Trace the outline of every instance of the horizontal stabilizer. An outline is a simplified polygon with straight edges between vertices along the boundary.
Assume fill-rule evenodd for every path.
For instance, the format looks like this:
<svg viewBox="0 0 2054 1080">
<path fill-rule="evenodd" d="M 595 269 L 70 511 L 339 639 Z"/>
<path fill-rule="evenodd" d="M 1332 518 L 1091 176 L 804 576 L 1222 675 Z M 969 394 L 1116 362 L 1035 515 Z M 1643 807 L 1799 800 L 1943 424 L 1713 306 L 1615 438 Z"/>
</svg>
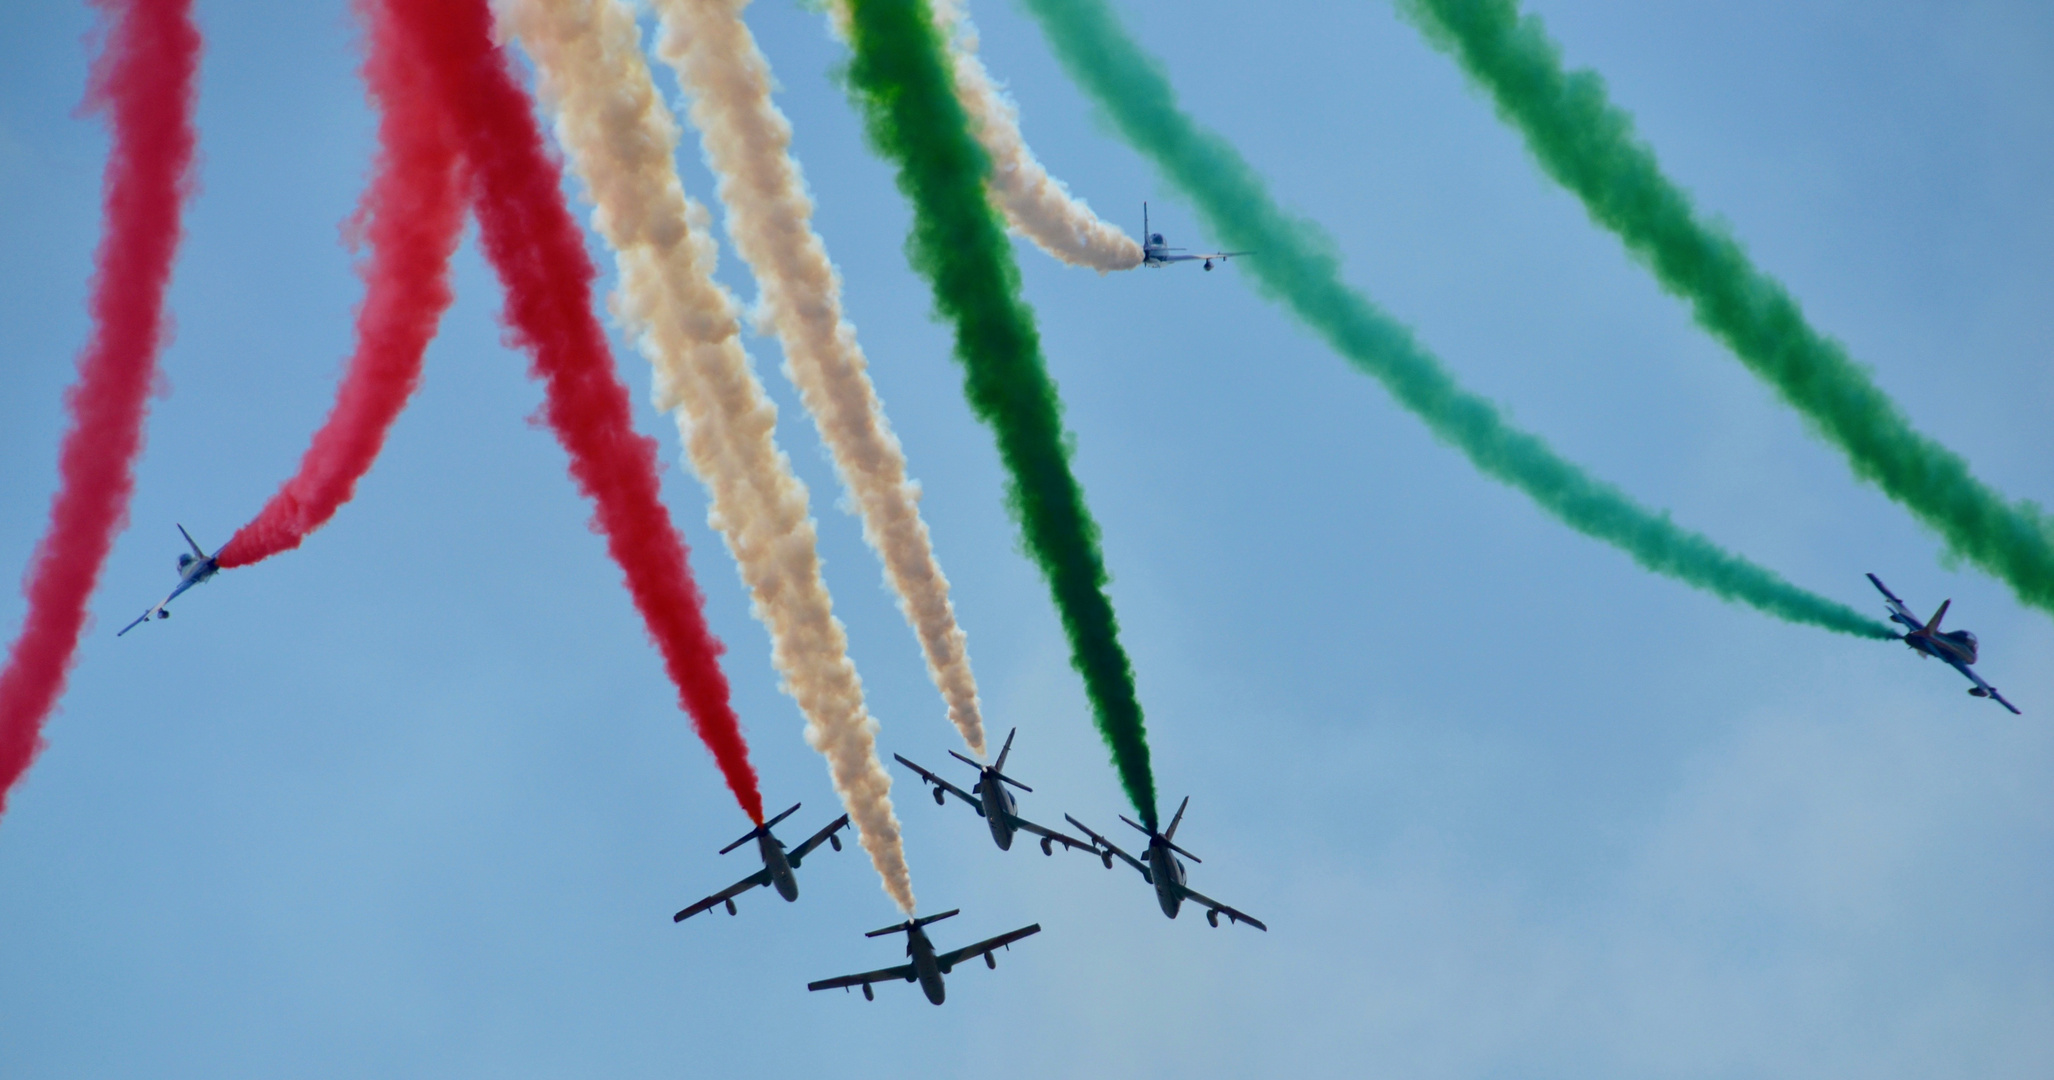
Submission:
<svg viewBox="0 0 2054 1080">
<path fill-rule="evenodd" d="M 792 807 L 763 823 L 719 851 L 719 854 L 726 854 L 748 842 L 768 833 L 771 828 L 799 809 L 802 804 L 794 804 Z"/>
</svg>

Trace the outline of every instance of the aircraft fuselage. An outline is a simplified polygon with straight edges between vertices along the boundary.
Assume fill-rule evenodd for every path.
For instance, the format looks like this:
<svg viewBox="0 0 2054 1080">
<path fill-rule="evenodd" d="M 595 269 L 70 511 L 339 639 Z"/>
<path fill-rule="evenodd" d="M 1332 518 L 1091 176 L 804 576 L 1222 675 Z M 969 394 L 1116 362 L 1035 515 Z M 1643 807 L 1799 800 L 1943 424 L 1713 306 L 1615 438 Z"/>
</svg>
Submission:
<svg viewBox="0 0 2054 1080">
<path fill-rule="evenodd" d="M 1957 665 L 1970 665 L 1975 663 L 1978 653 L 1974 638 L 1963 631 L 1948 633 L 1928 633 L 1918 631 L 1904 635 L 1904 642 L 1915 651 Z"/>
<path fill-rule="evenodd" d="M 940 968 L 933 945 L 920 927 L 914 926 L 908 930 L 909 939 L 907 949 L 909 957 L 915 970 L 915 977 L 929 1001 L 937 1006 L 945 1001 L 944 974 Z"/>
<path fill-rule="evenodd" d="M 981 808 L 994 841 L 1001 850 L 1009 850 L 1016 831 L 1012 823 L 1016 813 L 1016 803 L 997 775 L 987 771 L 981 775 L 978 787 Z"/>
<path fill-rule="evenodd" d="M 773 887 L 782 898 L 789 902 L 797 899 L 799 890 L 793 868 L 785 853 L 784 844 L 766 831 L 757 838 L 759 849 L 764 865 L 771 875 Z"/>
<path fill-rule="evenodd" d="M 1167 917 L 1175 919 L 1178 915 L 1184 898 L 1180 889 L 1186 879 L 1185 868 L 1165 844 L 1153 839 L 1145 855 L 1150 869 L 1149 876 L 1161 908 Z"/>
</svg>

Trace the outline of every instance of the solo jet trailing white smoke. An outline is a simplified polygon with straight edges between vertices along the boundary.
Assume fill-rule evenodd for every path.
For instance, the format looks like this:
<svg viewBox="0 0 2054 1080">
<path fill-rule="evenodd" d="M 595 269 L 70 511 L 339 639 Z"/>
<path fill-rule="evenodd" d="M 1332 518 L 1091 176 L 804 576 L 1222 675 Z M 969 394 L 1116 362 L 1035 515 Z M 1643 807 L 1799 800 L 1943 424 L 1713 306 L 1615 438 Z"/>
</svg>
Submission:
<svg viewBox="0 0 2054 1080">
<path fill-rule="evenodd" d="M 912 770 L 933 787 L 933 796 L 937 805 L 946 805 L 947 796 L 952 795 L 973 809 L 985 819 L 995 843 L 1002 850 L 1009 850 L 1016 833 L 1024 831 L 1040 837 L 1040 846 L 1045 855 L 1053 855 L 1053 844 L 1060 843 L 1067 849 L 1081 849 L 1097 853 L 1093 845 L 1028 821 L 1019 815 L 1016 801 L 1007 785 L 1031 793 L 1033 789 L 1003 773 L 1016 731 L 1010 731 L 996 762 L 984 766 L 952 750 L 950 755 L 980 771 L 973 795 L 897 753 L 892 756 L 901 764 Z"/>
<path fill-rule="evenodd" d="M 1204 271 L 1211 271 L 1216 261 L 1222 263 L 1233 257 L 1251 255 L 1252 251 L 1217 252 L 1190 254 L 1182 248 L 1168 246 L 1163 234 L 1152 232 L 1149 227 L 1147 202 L 1143 202 L 1144 228 L 1143 265 L 1152 268 L 1159 268 L 1179 262 L 1202 261 Z"/>
</svg>

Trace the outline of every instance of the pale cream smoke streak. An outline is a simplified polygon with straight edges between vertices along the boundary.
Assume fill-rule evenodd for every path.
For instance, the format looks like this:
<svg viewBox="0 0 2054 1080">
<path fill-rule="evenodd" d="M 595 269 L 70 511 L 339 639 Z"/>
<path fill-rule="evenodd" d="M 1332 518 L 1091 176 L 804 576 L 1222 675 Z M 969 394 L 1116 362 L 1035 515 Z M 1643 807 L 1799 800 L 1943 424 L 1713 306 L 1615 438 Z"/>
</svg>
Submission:
<svg viewBox="0 0 2054 1080">
<path fill-rule="evenodd" d="M 909 914 L 915 903 L 886 773 L 875 752 L 876 729 L 821 574 L 807 492 L 774 442 L 775 414 L 742 347 L 734 299 L 712 278 L 716 257 L 704 209 L 685 196 L 674 165 L 678 128 L 655 90 L 632 11 L 622 0 L 513 0 L 500 6 L 503 19 L 537 63 L 542 98 L 556 110 L 558 135 L 595 205 L 594 224 L 616 252 L 621 281 L 616 307 L 654 368 L 658 407 L 676 412 L 688 460 L 711 494 L 711 518 L 738 563 L 758 617 L 771 632 L 774 662 L 808 722 L 807 740 L 826 757 L 834 783 L 889 896 Z"/>
<path fill-rule="evenodd" d="M 1061 181 L 1051 176 L 1025 144 L 1015 105 L 1000 91 L 977 55 L 978 38 L 960 0 L 929 0 L 937 26 L 949 47 L 957 97 L 971 120 L 974 134 L 992 161 L 991 187 L 994 200 L 1012 227 L 1050 255 L 1066 263 L 1104 271 L 1127 270 L 1140 266 L 1144 254 L 1138 242 L 1096 215 L 1083 200 L 1071 194 Z M 846 38 L 847 10 L 842 0 L 830 0 L 829 13 L 837 32 Z"/>
<path fill-rule="evenodd" d="M 866 538 L 881 557 L 888 579 L 919 642 L 952 721 L 974 753 L 985 753 L 985 738 L 976 686 L 965 644 L 926 525 L 918 512 L 918 487 L 908 480 L 906 458 L 885 417 L 854 330 L 843 318 L 838 274 L 811 223 L 812 206 L 798 164 L 789 153 L 791 126 L 771 100 L 772 78 L 766 61 L 732 0 L 655 0 L 660 25 L 659 55 L 677 71 L 728 216 L 729 235 L 759 281 L 765 313 L 784 347 L 787 370 L 831 453 L 862 517 Z"/>
</svg>

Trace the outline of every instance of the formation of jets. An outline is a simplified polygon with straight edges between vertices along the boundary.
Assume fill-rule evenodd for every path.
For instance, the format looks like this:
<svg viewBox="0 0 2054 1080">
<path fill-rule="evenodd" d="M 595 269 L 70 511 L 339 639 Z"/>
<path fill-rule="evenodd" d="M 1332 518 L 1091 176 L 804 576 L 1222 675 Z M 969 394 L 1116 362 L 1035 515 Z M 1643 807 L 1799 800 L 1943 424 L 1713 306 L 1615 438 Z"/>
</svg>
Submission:
<svg viewBox="0 0 2054 1080">
<path fill-rule="evenodd" d="M 952 750 L 948 753 L 977 772 L 977 778 L 967 790 L 899 754 L 893 757 L 928 786 L 937 805 L 946 807 L 951 796 L 983 818 L 997 848 L 1008 851 L 1019 833 L 1034 835 L 1045 855 L 1053 855 L 1055 846 L 1089 852 L 1110 871 L 1116 858 L 1133 868 L 1153 890 L 1162 913 L 1174 920 L 1187 901 L 1203 908 L 1209 925 L 1218 928 L 1220 917 L 1266 931 L 1263 921 L 1191 889 L 1184 860 L 1202 861 L 1174 841 L 1191 799 L 1186 796 L 1165 831 L 1120 816 L 1147 839 L 1138 858 L 1068 814 L 1065 819 L 1084 839 L 1037 824 L 1022 816 L 1013 789 L 1032 794 L 1033 789 L 1004 772 L 1018 728 L 1013 729 L 992 764 L 982 764 Z M 1042 931 L 1037 923 L 946 952 L 938 952 L 924 928 L 960 913 L 953 909 L 870 932 L 866 937 L 906 934 L 906 964 L 811 982 L 808 990 L 861 988 L 865 999 L 874 999 L 874 983 L 918 982 L 930 1002 L 941 1005 L 946 997 L 944 977 L 962 962 L 981 956 L 989 968 L 996 968 L 995 952 Z M 736 897 L 767 885 L 789 903 L 799 896 L 796 873 L 807 856 L 823 844 L 842 850 L 840 831 L 852 825 L 845 813 L 790 850 L 772 830 L 801 807 L 796 803 L 720 850 L 723 855 L 754 841 L 761 869 L 675 913 L 674 923 L 723 905 L 730 916 L 738 914 Z M 1898 637 L 1919 656 L 1943 660 L 1973 682 L 1970 695 L 1994 700 L 2015 714 L 2021 712 L 1972 669 L 1978 658 L 1978 639 L 1967 630 L 1941 631 L 1941 622 L 1952 602 L 1944 601 L 1929 620 L 1920 620 L 1878 577 L 1866 576 L 1884 596 L 1891 620 L 1906 630 Z M 192 551 L 178 555 L 179 582 L 169 595 L 119 631 L 117 637 L 152 619 L 169 618 L 169 604 L 193 586 L 211 579 L 219 570 L 218 553 L 207 554 L 180 525 L 178 529 Z M 1143 266 L 1158 268 L 1180 262 L 1199 261 L 1205 270 L 1248 251 L 1189 252 L 1167 245 L 1163 235 L 1149 230 L 1147 203 L 1143 203 Z"/>
<path fill-rule="evenodd" d="M 1190 799 L 1181 804 L 1167 831 L 1159 833 L 1128 821 L 1149 836 L 1146 865 L 1070 818 L 1091 840 L 1081 840 L 1023 819 L 1008 785 L 1030 793 L 1032 789 L 1003 772 L 1018 729 L 1010 731 L 995 762 L 985 766 L 951 750 L 950 754 L 979 771 L 978 780 L 968 792 L 898 754 L 893 757 L 932 787 L 937 804 L 946 806 L 951 795 L 984 818 L 996 845 L 1008 851 L 1018 832 L 1039 836 L 1044 855 L 1052 855 L 1056 844 L 1097 855 L 1109 869 L 1115 856 L 1134 866 L 1156 888 L 1161 909 L 1173 920 L 1186 899 L 1206 907 L 1209 924 L 1217 928 L 1219 916 L 1267 930 L 1260 920 L 1192 891 L 1186 883 L 1186 869 L 1172 852 L 1200 861 L 1172 842 Z M 808 990 L 860 988 L 867 1000 L 874 1000 L 874 983 L 919 982 L 928 1000 L 939 1006 L 945 999 L 944 977 L 957 965 L 980 955 L 988 968 L 996 968 L 996 952 L 1041 931 L 1037 923 L 946 952 L 938 952 L 923 928 L 960 912 L 956 909 L 868 932 L 867 938 L 906 933 L 906 964 L 808 983 Z M 755 839 L 764 863 L 764 869 L 676 913 L 676 922 L 725 903 L 729 914 L 736 914 L 734 896 L 769 883 L 789 902 L 799 893 L 793 871 L 808 852 L 825 842 L 841 848 L 836 832 L 850 823 L 845 814 L 788 854 L 770 830 L 799 808 L 796 804 L 721 850 L 723 854 Z"/>
</svg>

